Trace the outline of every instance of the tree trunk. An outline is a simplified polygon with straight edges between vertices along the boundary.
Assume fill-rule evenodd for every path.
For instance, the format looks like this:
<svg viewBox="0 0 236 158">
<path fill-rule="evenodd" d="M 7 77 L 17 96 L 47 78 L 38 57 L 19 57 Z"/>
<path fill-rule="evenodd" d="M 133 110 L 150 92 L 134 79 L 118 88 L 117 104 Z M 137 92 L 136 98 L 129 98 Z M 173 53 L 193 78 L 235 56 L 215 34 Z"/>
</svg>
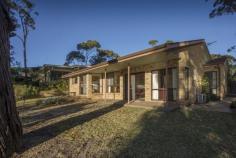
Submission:
<svg viewBox="0 0 236 158">
<path fill-rule="evenodd" d="M 20 147 L 22 132 L 22 128 L 16 108 L 16 104 L 14 94 L 12 83 L 10 75 L 10 64 L 9 59 L 10 55 L 9 44 L 9 32 L 10 20 L 8 17 L 7 11 L 4 6 L 2 0 L 0 0 L 0 158 L 3 158 L 10 157 L 14 151 L 16 151 Z"/>
<path fill-rule="evenodd" d="M 27 61 L 27 56 L 26 43 L 26 37 L 27 39 L 26 35 L 25 35 L 23 43 L 23 49 L 24 63 L 24 69 L 26 79 L 28 76 Z"/>
</svg>

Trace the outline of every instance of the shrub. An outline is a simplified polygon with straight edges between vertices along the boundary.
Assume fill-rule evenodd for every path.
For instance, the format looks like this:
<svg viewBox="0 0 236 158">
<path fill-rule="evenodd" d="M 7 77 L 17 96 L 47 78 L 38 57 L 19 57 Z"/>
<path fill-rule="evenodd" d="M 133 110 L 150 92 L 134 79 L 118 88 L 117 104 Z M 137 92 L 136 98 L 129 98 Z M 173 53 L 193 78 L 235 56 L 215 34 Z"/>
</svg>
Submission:
<svg viewBox="0 0 236 158">
<path fill-rule="evenodd" d="M 16 98 L 16 100 L 20 100 L 24 98 L 28 98 L 37 97 L 39 96 L 40 91 L 39 87 L 33 86 L 32 85 L 18 84 L 19 85 L 14 85 L 14 89 Z"/>
<path fill-rule="evenodd" d="M 209 78 L 206 76 L 204 76 L 202 80 L 202 84 L 201 82 L 202 86 L 202 92 L 206 94 L 209 94 L 210 91 L 209 86 Z"/>
<path fill-rule="evenodd" d="M 236 101 L 233 101 L 230 106 L 231 109 L 236 109 Z"/>
<path fill-rule="evenodd" d="M 214 94 L 209 94 L 209 99 L 212 101 L 216 101 L 220 100 L 220 97 Z"/>
<path fill-rule="evenodd" d="M 51 89 L 55 89 L 61 92 L 69 91 L 68 90 L 69 86 L 68 88 L 68 81 L 66 80 L 57 80 L 55 81 L 50 82 L 48 86 L 50 90 Z"/>
<path fill-rule="evenodd" d="M 52 97 L 50 98 L 39 100 L 35 103 L 38 105 L 51 105 L 56 104 L 54 105 L 58 104 L 56 105 L 70 103 L 75 101 L 75 99 L 71 97 Z"/>
</svg>

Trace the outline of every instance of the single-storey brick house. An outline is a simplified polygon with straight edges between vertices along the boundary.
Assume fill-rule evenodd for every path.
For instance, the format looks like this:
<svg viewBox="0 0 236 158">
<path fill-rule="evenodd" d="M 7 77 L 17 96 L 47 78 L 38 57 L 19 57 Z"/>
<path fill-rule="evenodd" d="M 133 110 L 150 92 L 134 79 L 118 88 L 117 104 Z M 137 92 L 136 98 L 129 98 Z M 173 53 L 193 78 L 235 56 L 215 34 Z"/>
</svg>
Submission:
<svg viewBox="0 0 236 158">
<path fill-rule="evenodd" d="M 212 60 L 206 44 L 204 40 L 194 40 L 188 41 L 168 43 L 120 57 L 115 60 L 105 62 L 73 72 L 63 76 L 63 78 L 69 78 L 69 91 L 71 95 L 85 97 L 95 99 L 107 99 L 126 100 L 128 103 L 132 101 L 138 100 L 158 102 L 169 102 L 192 103 L 196 102 L 197 95 L 201 93 L 201 84 L 204 74 L 210 75 L 210 92 L 223 99 L 227 92 L 227 64 L 225 59 L 218 59 Z"/>
</svg>

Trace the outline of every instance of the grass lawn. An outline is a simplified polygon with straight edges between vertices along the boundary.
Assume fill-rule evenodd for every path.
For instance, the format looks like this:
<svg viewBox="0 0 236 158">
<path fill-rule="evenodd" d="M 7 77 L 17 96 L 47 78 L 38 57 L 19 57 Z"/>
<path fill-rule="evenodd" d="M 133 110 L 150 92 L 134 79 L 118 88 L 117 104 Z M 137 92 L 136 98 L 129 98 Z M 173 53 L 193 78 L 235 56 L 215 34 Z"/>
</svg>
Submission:
<svg viewBox="0 0 236 158">
<path fill-rule="evenodd" d="M 69 105 L 52 105 L 36 107 L 33 103 L 18 107 L 20 109 L 20 115 L 23 123 L 24 129 L 23 147 L 21 153 L 15 155 L 14 157 L 30 158 L 35 157 L 51 158 L 58 157 L 76 157 L 135 157 L 188 158 L 208 158 L 212 157 L 215 158 L 219 157 L 221 158 L 236 157 L 236 115 L 232 114 L 215 112 L 210 112 L 198 110 L 181 110 L 164 114 L 161 109 L 153 110 L 125 107 L 119 102 L 107 103 L 84 100 L 80 100 L 78 103 Z"/>
</svg>

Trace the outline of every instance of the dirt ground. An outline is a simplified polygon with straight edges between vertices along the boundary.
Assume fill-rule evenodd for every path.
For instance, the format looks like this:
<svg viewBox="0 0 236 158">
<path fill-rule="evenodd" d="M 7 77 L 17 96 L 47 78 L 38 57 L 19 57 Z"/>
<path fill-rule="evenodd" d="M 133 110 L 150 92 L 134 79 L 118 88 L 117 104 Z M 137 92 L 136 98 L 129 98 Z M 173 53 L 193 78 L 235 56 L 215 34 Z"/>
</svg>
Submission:
<svg viewBox="0 0 236 158">
<path fill-rule="evenodd" d="M 107 113 L 121 107 L 122 104 L 110 102 L 108 103 L 94 101 L 88 100 L 80 100 L 73 103 L 66 104 L 60 105 L 36 105 L 34 101 L 26 104 L 18 106 L 18 110 L 22 121 L 24 134 L 23 138 L 23 142 L 22 149 L 19 153 L 14 155 L 13 157 L 18 158 L 28 158 L 37 157 L 41 158 L 62 157 L 83 157 L 84 150 L 89 146 L 88 141 L 84 144 L 80 141 L 74 141 L 62 134 L 67 132 L 72 129 L 70 134 L 69 132 L 69 136 L 73 135 L 73 128 Z"/>
</svg>

